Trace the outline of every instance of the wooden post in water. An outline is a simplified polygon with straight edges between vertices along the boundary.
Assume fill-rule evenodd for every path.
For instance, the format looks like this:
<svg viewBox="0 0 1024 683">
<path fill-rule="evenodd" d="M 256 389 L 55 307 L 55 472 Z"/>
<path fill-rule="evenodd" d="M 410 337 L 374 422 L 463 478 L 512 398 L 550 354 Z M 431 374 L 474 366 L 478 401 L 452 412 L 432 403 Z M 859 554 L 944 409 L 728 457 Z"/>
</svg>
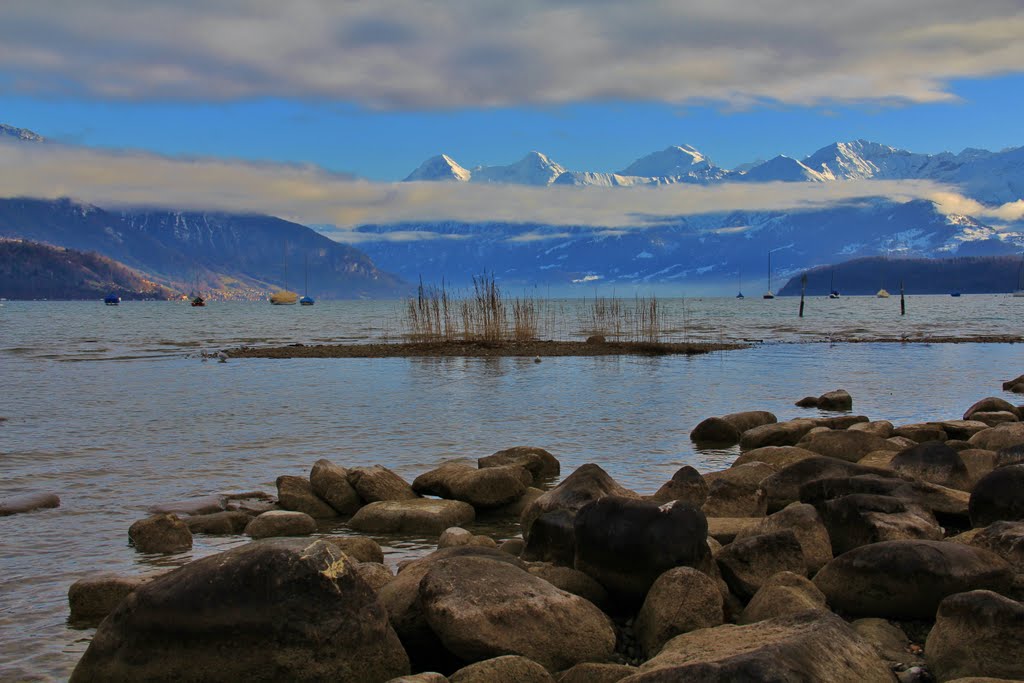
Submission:
<svg viewBox="0 0 1024 683">
<path fill-rule="evenodd" d="M 900 280 L 901 308 L 901 316 L 904 316 L 906 311 L 906 306 L 904 292 L 904 284 L 902 279 Z"/>
<path fill-rule="evenodd" d="M 801 280 L 801 294 L 799 310 L 799 317 L 802 318 L 804 314 L 804 303 L 807 280 L 807 274 L 803 273 Z"/>
</svg>

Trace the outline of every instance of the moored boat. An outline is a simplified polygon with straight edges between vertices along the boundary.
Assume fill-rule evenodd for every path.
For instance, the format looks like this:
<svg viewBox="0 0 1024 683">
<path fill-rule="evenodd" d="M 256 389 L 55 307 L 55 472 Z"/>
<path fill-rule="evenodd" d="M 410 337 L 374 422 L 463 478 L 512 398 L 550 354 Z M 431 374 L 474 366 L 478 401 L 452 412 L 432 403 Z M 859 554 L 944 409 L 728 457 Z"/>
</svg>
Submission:
<svg viewBox="0 0 1024 683">
<path fill-rule="evenodd" d="M 113 293 L 111 293 L 104 298 L 105 305 L 110 306 L 117 306 L 121 302 L 121 298 L 117 295 Z"/>
</svg>

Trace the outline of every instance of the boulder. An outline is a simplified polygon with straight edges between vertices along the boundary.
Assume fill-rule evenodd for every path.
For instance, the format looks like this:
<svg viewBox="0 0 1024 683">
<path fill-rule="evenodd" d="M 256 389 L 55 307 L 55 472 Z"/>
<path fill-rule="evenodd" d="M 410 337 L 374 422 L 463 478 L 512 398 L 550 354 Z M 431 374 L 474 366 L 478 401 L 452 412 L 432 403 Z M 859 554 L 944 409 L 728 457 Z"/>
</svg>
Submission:
<svg viewBox="0 0 1024 683">
<path fill-rule="evenodd" d="M 722 416 L 721 419 L 735 427 L 741 434 L 751 429 L 768 424 L 778 423 L 777 417 L 773 413 L 766 411 L 743 411 Z"/>
<path fill-rule="evenodd" d="M 746 517 L 742 518 L 708 518 L 708 537 L 724 545 L 733 542 L 737 537 L 745 535 L 754 535 L 755 530 L 759 528 L 764 518 L 757 518 Z"/>
<path fill-rule="evenodd" d="M 857 548 L 835 558 L 815 576 L 814 581 L 834 610 L 858 617 L 878 617 L 904 620 L 933 618 L 940 602 L 949 595 L 975 589 L 1006 590 L 1012 580 L 1010 568 L 1003 559 L 991 552 L 958 543 L 923 540 L 902 540 L 881 542 Z"/>
<path fill-rule="evenodd" d="M 148 553 L 161 553 L 166 554 L 182 552 L 192 548 L 193 540 L 187 525 L 174 514 L 157 514 L 142 520 L 138 520 L 131 525 L 128 532 L 130 542 L 139 552 Z"/>
<path fill-rule="evenodd" d="M 745 488 L 754 489 L 760 487 L 760 482 L 777 471 L 776 467 L 763 462 L 751 462 L 739 465 L 734 464 L 728 469 L 712 472 L 702 476 L 709 485 L 714 482 L 723 480 L 735 483 Z"/>
<path fill-rule="evenodd" d="M 409 673 L 409 662 L 375 594 L 353 569 L 351 561 L 328 543 L 317 542 L 305 547 L 261 541 L 195 561 L 140 586 L 102 622 L 70 679 L 75 682 L 109 680 L 192 681 L 321 681 L 325 680 L 382 681 Z"/>
<path fill-rule="evenodd" d="M 513 538 L 504 541 L 498 545 L 498 549 L 513 556 L 518 557 L 523 553 L 525 546 L 525 542 L 520 538 Z"/>
<path fill-rule="evenodd" d="M 401 533 L 435 535 L 439 536 L 446 529 L 453 526 L 459 526 L 473 522 L 475 518 L 474 508 L 463 501 L 416 498 L 412 499 L 375 501 L 361 508 L 349 521 L 349 525 L 352 529 L 366 533 Z"/>
<path fill-rule="evenodd" d="M 1024 444 L 1024 423 L 1006 423 L 978 432 L 968 440 L 972 447 L 988 450 L 996 451 Z"/>
<path fill-rule="evenodd" d="M 1024 463 L 1024 444 L 1003 448 L 996 452 L 994 467 L 995 468 Z"/>
<path fill-rule="evenodd" d="M 452 547 L 462 545 L 473 545 L 487 547 L 497 547 L 497 543 L 492 538 L 482 535 L 475 535 L 471 532 L 460 527 L 450 527 L 443 532 L 438 542 L 438 548 Z"/>
<path fill-rule="evenodd" d="M 522 498 L 533 479 L 532 475 L 523 467 L 510 465 L 499 467 L 495 466 L 482 469 L 452 470 L 448 477 L 447 485 L 449 489 L 451 498 L 462 501 L 481 509 L 497 508 L 514 502 Z"/>
<path fill-rule="evenodd" d="M 801 486 L 814 480 L 827 478 L 848 477 L 864 474 L 874 474 L 886 477 L 893 476 L 891 472 L 867 467 L 830 457 L 818 456 L 802 460 L 784 468 L 762 481 L 761 485 L 766 491 L 768 499 L 768 512 L 775 512 L 794 502 L 801 500 L 800 493 Z"/>
<path fill-rule="evenodd" d="M 478 459 L 478 468 L 484 468 L 511 465 L 521 466 L 528 470 L 536 481 L 543 481 L 552 479 L 560 474 L 560 463 L 551 453 L 542 448 L 526 446 L 518 446 L 496 452 L 491 455 Z"/>
<path fill-rule="evenodd" d="M 425 672 L 417 674 L 396 677 L 389 680 L 385 683 L 449 683 L 449 679 L 445 676 L 436 672 Z"/>
<path fill-rule="evenodd" d="M 1005 411 L 998 411 L 994 412 L 977 412 L 972 415 L 972 420 L 981 422 L 985 424 L 989 427 L 995 427 L 1003 424 L 1016 423 L 1020 421 L 1017 415 L 1013 413 Z"/>
<path fill-rule="evenodd" d="M 709 485 L 707 499 L 701 508 L 707 517 L 762 517 L 767 511 L 767 495 L 760 482 L 776 471 L 771 466 L 761 462 L 752 462 L 743 465 L 735 466 L 723 471 L 711 473 L 703 477 Z"/>
<path fill-rule="evenodd" d="M 800 543 L 792 531 L 787 530 L 739 539 L 724 547 L 715 558 L 722 576 L 732 592 L 743 600 L 749 600 L 767 580 L 776 574 L 786 571 L 806 576 L 807 571 Z"/>
<path fill-rule="evenodd" d="M 622 683 L 667 683 L 671 681 L 692 681 L 698 683 L 737 681 L 828 681 L 832 683 L 892 683 L 893 677 L 888 667 L 868 644 L 841 619 L 826 612 L 815 610 L 741 626 L 730 624 L 683 634 L 669 641 L 657 656 L 644 663 L 634 675 L 621 679 Z"/>
<path fill-rule="evenodd" d="M 660 506 L 646 501 L 612 496 L 589 503 L 580 510 L 574 521 L 575 553 L 574 567 L 593 577 L 606 588 L 613 598 L 627 604 L 640 604 L 653 582 L 666 570 L 676 566 L 705 567 L 711 562 L 707 540 L 707 520 L 699 509 L 677 501 Z"/>
<path fill-rule="evenodd" d="M 303 512 L 279 510 L 274 510 L 262 514 L 251 520 L 244 530 L 245 534 L 255 539 L 288 536 L 304 536 L 314 533 L 317 529 L 316 521 L 309 515 Z"/>
<path fill-rule="evenodd" d="M 222 495 L 207 495 L 166 503 L 162 503 L 150 506 L 147 511 L 152 514 L 174 514 L 180 517 L 204 515 L 225 511 L 227 507 L 227 498 Z"/>
<path fill-rule="evenodd" d="M 1024 605 L 987 590 L 974 590 L 946 597 L 939 606 L 934 628 L 929 633 L 925 647 L 926 657 L 930 668 L 941 681 L 967 677 L 985 676 L 1000 679 L 1024 679 Z"/>
<path fill-rule="evenodd" d="M 967 440 L 975 434 L 989 427 L 986 423 L 969 420 L 948 420 L 926 423 L 934 425 L 942 429 L 947 435 L 949 440 Z"/>
<path fill-rule="evenodd" d="M 948 438 L 946 432 L 940 427 L 933 424 L 917 423 L 913 424 L 903 425 L 895 429 L 892 436 L 907 438 L 919 444 L 927 442 L 936 441 L 945 442 Z"/>
<path fill-rule="evenodd" d="M 363 536 L 325 536 L 319 539 L 328 542 L 338 548 L 348 556 L 362 563 L 384 563 L 384 556 L 381 546 L 373 539 Z"/>
<path fill-rule="evenodd" d="M 478 511 L 481 516 L 491 519 L 510 518 L 520 518 L 527 507 L 535 500 L 544 494 L 545 491 L 532 486 L 527 488 L 525 493 L 518 499 L 505 505 L 493 508 L 483 508 Z"/>
<path fill-rule="evenodd" d="M 818 397 L 817 406 L 819 409 L 829 411 L 847 411 L 852 410 L 853 402 L 852 396 L 845 389 L 838 389 L 825 393 Z"/>
<path fill-rule="evenodd" d="M 794 405 L 801 408 L 818 408 L 818 398 L 814 396 L 806 396 L 796 401 Z"/>
<path fill-rule="evenodd" d="M 809 610 L 828 611 L 824 595 L 812 582 L 802 575 L 784 571 L 770 577 L 756 592 L 739 617 L 737 624 L 749 624 Z"/>
<path fill-rule="evenodd" d="M 732 424 L 718 417 L 710 417 L 699 423 L 690 433 L 691 440 L 698 445 L 724 447 L 732 446 L 740 442 L 741 432 Z"/>
<path fill-rule="evenodd" d="M 14 496 L 6 496 L 0 499 L 0 516 L 4 516 L 44 509 L 56 508 L 60 506 L 60 499 L 56 494 L 48 493 L 31 493 Z"/>
<path fill-rule="evenodd" d="M 354 568 L 356 572 L 374 591 L 378 591 L 384 586 L 394 579 L 394 576 L 389 568 L 385 565 L 375 562 L 357 562 L 354 563 Z"/>
<path fill-rule="evenodd" d="M 817 506 L 826 501 L 853 494 L 892 496 L 921 507 L 932 512 L 940 522 L 958 526 L 967 526 L 969 493 L 919 481 L 899 478 L 885 472 L 885 477 L 874 474 L 860 474 L 848 477 L 830 477 L 810 481 L 800 488 L 799 496 L 801 501 Z"/>
<path fill-rule="evenodd" d="M 304 513 L 314 518 L 331 518 L 337 516 L 337 511 L 315 493 L 308 478 L 284 475 L 277 478 L 278 504 L 284 510 Z"/>
<path fill-rule="evenodd" d="M 325 459 L 321 459 L 314 463 L 309 476 L 312 491 L 338 514 L 345 515 L 353 514 L 362 506 L 363 502 L 359 495 L 348 481 L 348 471 Z"/>
<path fill-rule="evenodd" d="M 558 683 L 615 683 L 637 672 L 636 667 L 620 664 L 587 662 L 578 664 L 559 674 L 557 679 Z"/>
<path fill-rule="evenodd" d="M 856 424 L 866 423 L 870 421 L 867 416 L 859 415 L 840 415 L 842 416 L 818 417 L 806 417 L 796 418 L 800 421 L 810 422 L 816 427 L 825 427 L 831 430 L 845 430 Z"/>
<path fill-rule="evenodd" d="M 963 490 L 970 490 L 970 479 L 967 467 L 958 452 L 937 441 L 930 441 L 899 452 L 890 462 L 890 467 L 897 472 L 919 479 L 943 486 Z"/>
<path fill-rule="evenodd" d="M 762 462 L 769 465 L 778 470 L 805 459 L 817 456 L 819 454 L 794 446 L 769 446 L 742 452 L 731 465 L 735 467 L 752 462 Z"/>
<path fill-rule="evenodd" d="M 1002 385 L 1002 390 L 1009 390 L 1016 385 L 1024 383 L 1024 375 L 1021 375 L 1016 378 L 1011 380 L 1004 381 Z"/>
<path fill-rule="evenodd" d="M 242 511 L 222 511 L 209 514 L 205 514 L 189 517 L 184 520 L 191 533 L 196 534 L 219 535 L 231 535 L 243 533 L 246 527 L 254 517 Z"/>
<path fill-rule="evenodd" d="M 1013 521 L 1024 520 L 1024 464 L 999 467 L 983 477 L 975 486 L 971 493 L 969 503 L 969 512 L 972 526 L 977 527 L 986 526 L 997 521 Z"/>
<path fill-rule="evenodd" d="M 660 487 L 656 493 L 649 498 L 654 502 L 663 503 L 678 500 L 697 507 L 702 506 L 707 499 L 709 489 L 708 484 L 696 469 L 690 466 L 684 466 L 675 472 L 670 481 Z"/>
<path fill-rule="evenodd" d="M 368 467 L 349 468 L 347 477 L 350 484 L 364 502 L 413 500 L 419 497 L 406 481 L 389 469 L 378 465 Z"/>
<path fill-rule="evenodd" d="M 75 628 L 86 628 L 95 627 L 129 595 L 149 579 L 138 576 L 124 576 L 112 573 L 98 573 L 75 581 L 69 588 L 68 597 L 70 615 L 68 620 Z"/>
<path fill-rule="evenodd" d="M 609 619 L 591 603 L 577 596 L 558 589 L 549 583 L 513 565 L 483 558 L 459 557 L 432 562 L 419 584 L 419 598 L 426 621 L 448 651 L 464 661 L 473 662 L 507 654 L 517 654 L 528 658 L 551 670 L 564 669 L 583 661 L 604 661 L 611 655 L 615 644 L 615 631 Z"/>
<path fill-rule="evenodd" d="M 813 574 L 833 558 L 833 553 L 829 533 L 816 509 L 811 505 L 800 503 L 794 503 L 781 510 L 759 521 L 756 527 L 742 531 L 737 535 L 738 539 L 774 532 L 789 530 L 795 534 L 801 546 L 807 571 Z"/>
<path fill-rule="evenodd" d="M 597 464 L 585 464 L 566 477 L 560 484 L 536 499 L 525 508 L 520 519 L 524 539 L 528 541 L 534 521 L 543 514 L 561 510 L 567 512 L 573 518 L 578 510 L 588 503 L 610 495 L 625 497 L 640 498 L 637 494 L 621 486 Z"/>
<path fill-rule="evenodd" d="M 882 659 L 890 662 L 920 664 L 922 659 L 909 651 L 910 641 L 905 632 L 898 626 L 884 619 L 876 618 L 863 618 L 851 622 L 850 626 L 867 641 L 872 644 Z"/>
<path fill-rule="evenodd" d="M 974 487 L 981 478 L 996 468 L 998 461 L 998 456 L 996 452 L 980 449 L 969 448 L 957 451 L 968 472 L 968 480 L 970 483 L 969 491 Z"/>
<path fill-rule="evenodd" d="M 809 451 L 848 462 L 855 463 L 870 452 L 881 450 L 898 450 L 891 442 L 886 439 L 867 432 L 843 430 L 831 430 L 807 435 L 798 442 L 797 446 Z"/>
<path fill-rule="evenodd" d="M 972 545 L 993 552 L 1006 560 L 1014 571 L 1019 574 L 1024 574 L 1024 522 L 1005 522 L 999 521 L 992 524 L 982 529 L 976 529 L 969 542 Z"/>
<path fill-rule="evenodd" d="M 535 562 L 528 565 L 529 573 L 545 580 L 562 590 L 584 598 L 600 608 L 608 604 L 608 592 L 602 585 L 582 571 L 572 568 L 544 562 Z"/>
<path fill-rule="evenodd" d="M 741 450 L 745 451 L 770 446 L 795 446 L 815 425 L 808 421 L 790 421 L 764 425 L 748 430 L 742 434 L 740 442 Z"/>
<path fill-rule="evenodd" d="M 677 635 L 698 629 L 718 626 L 724 622 L 723 597 L 715 581 L 703 573 L 690 567 L 677 567 L 664 572 L 652 585 L 634 622 L 634 632 L 643 652 L 649 657 L 653 657 L 665 643 Z"/>
<path fill-rule="evenodd" d="M 817 507 L 829 535 L 833 551 L 837 556 L 858 547 L 878 542 L 910 539 L 941 540 L 944 532 L 931 512 L 914 503 L 890 496 L 863 494 L 852 494 L 822 502 Z"/>
<path fill-rule="evenodd" d="M 542 514 L 533 521 L 529 538 L 525 543 L 522 555 L 523 560 L 551 562 L 560 565 L 573 566 L 575 558 L 575 533 L 574 529 L 575 513 L 568 510 L 557 510 Z"/>
<path fill-rule="evenodd" d="M 458 670 L 447 679 L 452 683 L 555 683 L 555 679 L 551 675 L 543 666 L 525 657 L 514 655 L 506 655 L 475 663 Z"/>
<path fill-rule="evenodd" d="M 970 407 L 965 413 L 963 417 L 964 420 L 971 420 L 974 414 L 980 412 L 990 412 L 1005 411 L 1020 416 L 1020 412 L 1017 407 L 1005 400 L 997 397 L 988 397 L 977 402 Z"/>
<path fill-rule="evenodd" d="M 418 476 L 411 484 L 412 489 L 418 494 L 448 498 L 452 497 L 449 482 L 450 477 L 457 472 L 474 471 L 478 469 L 463 461 L 447 461 L 437 467 Z"/>
<path fill-rule="evenodd" d="M 893 436 L 894 428 L 893 424 L 886 420 L 873 421 L 854 424 L 847 428 L 850 431 L 861 431 L 869 433 L 882 438 L 887 439 Z"/>
<path fill-rule="evenodd" d="M 895 446 L 897 451 L 907 449 L 914 446 L 918 443 L 906 437 L 898 436 L 894 436 L 885 440 L 894 446 Z"/>
<path fill-rule="evenodd" d="M 886 450 L 881 450 L 869 453 L 856 462 L 858 464 L 867 467 L 872 467 L 887 470 L 892 470 L 890 463 L 898 451 Z"/>
</svg>

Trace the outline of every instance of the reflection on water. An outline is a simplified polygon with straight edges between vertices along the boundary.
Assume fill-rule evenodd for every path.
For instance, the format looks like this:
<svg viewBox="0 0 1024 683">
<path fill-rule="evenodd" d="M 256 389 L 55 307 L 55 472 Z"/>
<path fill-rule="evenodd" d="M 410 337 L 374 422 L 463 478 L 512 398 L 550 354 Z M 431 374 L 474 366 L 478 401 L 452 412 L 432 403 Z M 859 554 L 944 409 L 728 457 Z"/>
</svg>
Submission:
<svg viewBox="0 0 1024 683">
<path fill-rule="evenodd" d="M 546 358 L 540 365 L 522 358 L 328 359 L 200 361 L 187 353 L 257 340 L 335 339 L 329 320 L 351 329 L 360 309 L 379 310 L 380 304 L 342 304 L 307 317 L 300 308 L 237 306 L 260 320 L 273 319 L 265 336 L 254 333 L 254 323 L 225 303 L 199 312 L 221 314 L 202 319 L 172 304 L 130 304 L 112 310 L 88 304 L 8 304 L 0 314 L 0 417 L 0 492 L 54 491 L 62 497 L 62 508 L 0 519 L 4 547 L 0 575 L 0 681 L 38 675 L 66 679 L 92 632 L 67 629 L 66 589 L 76 579 L 97 569 L 144 574 L 239 544 L 241 539 L 198 536 L 192 552 L 168 557 L 139 556 L 127 544 L 127 529 L 150 505 L 226 490 L 271 490 L 278 474 L 305 474 L 314 461 L 325 456 L 344 466 L 385 464 L 409 480 L 450 457 L 474 459 L 517 444 L 543 445 L 562 460 L 564 476 L 583 463 L 598 462 L 626 487 L 651 494 L 684 463 L 705 471 L 726 467 L 736 456 L 736 449 L 696 450 L 688 439 L 689 430 L 707 416 L 748 409 L 771 410 L 784 419 L 807 413 L 792 406 L 795 399 L 843 386 L 853 394 L 856 412 L 901 423 L 958 416 L 976 399 L 1000 393 L 1001 382 L 1024 371 L 1020 345 L 772 345 L 695 357 L 624 357 Z M 378 537 L 391 563 L 433 547 L 435 539 Z M 502 539 L 516 534 L 515 523 L 481 522 L 476 529 Z M 1000 320 L 1001 332 L 1019 331 L 1018 323 Z M 89 357 L 119 362 L 56 362 Z M 1002 301 L 983 303 L 999 311 Z M 757 328 L 747 319 L 743 332 Z M 328 532 L 348 533 L 343 525 Z"/>
</svg>

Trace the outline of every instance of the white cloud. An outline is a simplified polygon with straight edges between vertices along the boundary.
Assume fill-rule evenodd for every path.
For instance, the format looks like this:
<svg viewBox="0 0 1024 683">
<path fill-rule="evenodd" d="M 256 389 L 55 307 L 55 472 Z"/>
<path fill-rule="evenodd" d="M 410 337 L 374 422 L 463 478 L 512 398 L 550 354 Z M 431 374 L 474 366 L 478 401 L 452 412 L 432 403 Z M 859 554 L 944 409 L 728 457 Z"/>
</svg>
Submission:
<svg viewBox="0 0 1024 683">
<path fill-rule="evenodd" d="M 748 0 L 649 0 L 641 4 L 587 0 L 371 0 L 343 2 L 335 0 L 96 0 L 70 1 L 5 0 L 0 9 L 0 82 L 17 92 L 60 94 L 74 92 L 114 99 L 224 99 L 274 97 L 333 99 L 393 109 L 507 106 L 528 103 L 553 104 L 586 100 L 718 101 L 739 105 L 764 100 L 803 104 L 827 101 L 950 101 L 949 80 L 1020 71 L 1024 60 L 1024 10 L 1018 0 L 849 0 L 840 4 L 807 0 L 752 2 Z"/>
</svg>

